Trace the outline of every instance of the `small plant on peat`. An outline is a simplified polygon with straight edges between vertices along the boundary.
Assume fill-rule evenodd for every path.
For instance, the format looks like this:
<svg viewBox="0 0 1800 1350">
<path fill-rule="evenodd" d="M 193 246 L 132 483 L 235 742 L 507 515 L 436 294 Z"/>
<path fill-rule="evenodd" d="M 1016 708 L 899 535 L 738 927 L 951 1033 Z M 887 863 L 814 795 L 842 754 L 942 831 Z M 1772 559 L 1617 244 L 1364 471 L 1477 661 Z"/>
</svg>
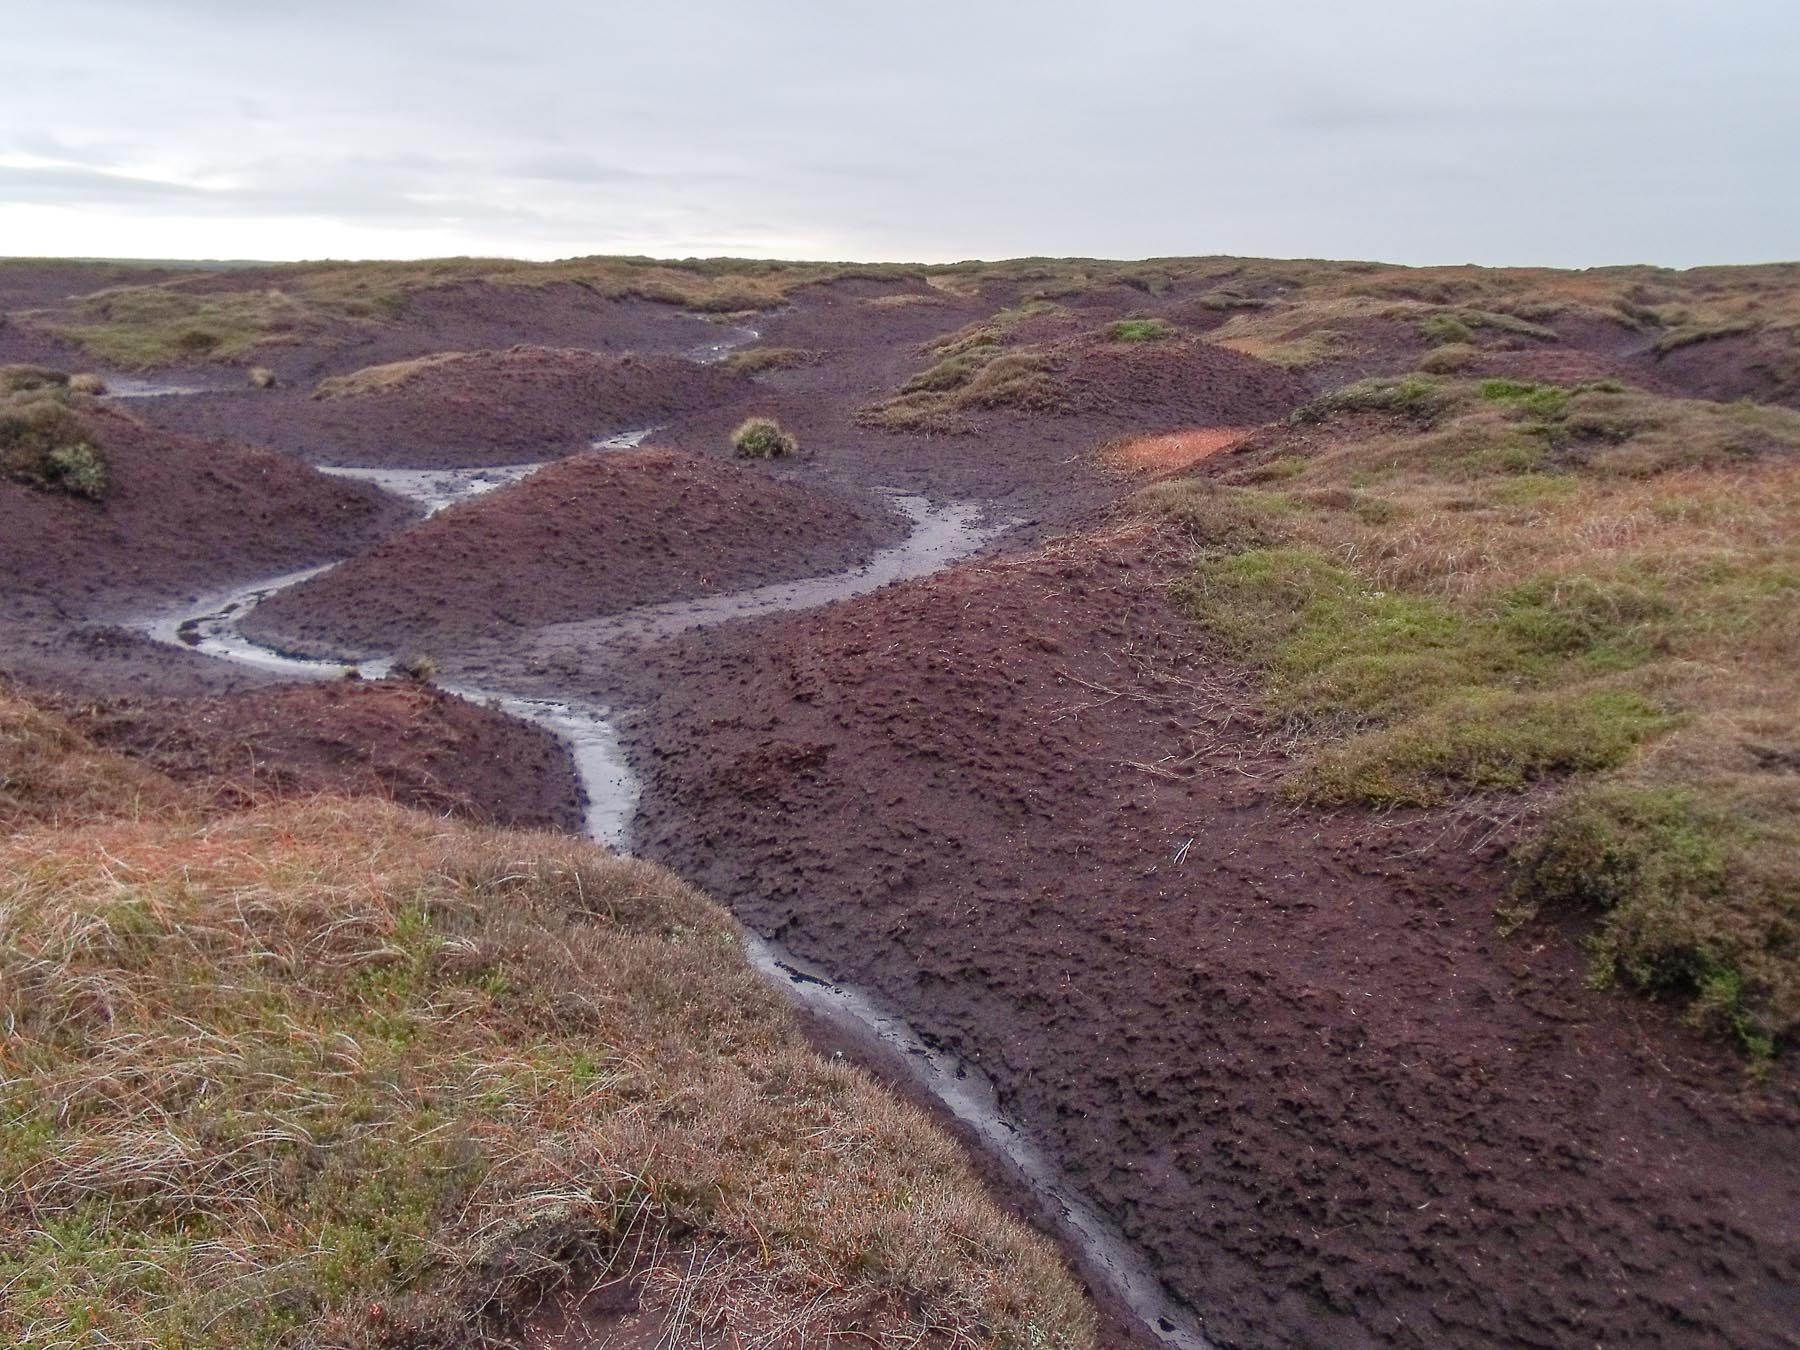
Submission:
<svg viewBox="0 0 1800 1350">
<path fill-rule="evenodd" d="M 772 419 L 764 417 L 752 417 L 740 424 L 731 435 L 732 446 L 739 457 L 769 459 L 793 455 L 798 449 L 797 439 Z"/>
<path fill-rule="evenodd" d="M 396 661 L 392 668 L 394 675 L 419 683 L 426 684 L 433 682 L 437 672 L 437 662 L 431 655 L 421 652 L 417 652 Z"/>
</svg>

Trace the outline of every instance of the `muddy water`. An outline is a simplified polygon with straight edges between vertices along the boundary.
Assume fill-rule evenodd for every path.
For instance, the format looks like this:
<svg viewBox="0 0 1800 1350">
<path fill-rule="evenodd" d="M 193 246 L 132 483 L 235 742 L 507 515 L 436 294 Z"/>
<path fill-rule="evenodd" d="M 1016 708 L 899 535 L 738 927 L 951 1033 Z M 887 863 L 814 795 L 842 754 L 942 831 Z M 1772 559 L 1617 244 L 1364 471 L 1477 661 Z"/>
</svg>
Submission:
<svg viewBox="0 0 1800 1350">
<path fill-rule="evenodd" d="M 321 466 L 318 471 L 328 475 L 368 483 L 384 491 L 423 506 L 428 517 L 453 504 L 519 481 L 543 467 L 543 462 L 460 469 L 401 469 Z"/>
<path fill-rule="evenodd" d="M 1141 1254 L 1006 1115 L 991 1082 L 977 1065 L 933 1047 L 898 1011 L 816 969 L 773 941 L 745 931 L 745 953 L 754 968 L 789 990 L 796 1002 L 930 1094 L 1033 1194 L 1096 1290 L 1129 1313 L 1158 1343 L 1180 1350 L 1208 1350 L 1196 1320 L 1170 1298 Z M 987 520 L 974 503 L 932 504 L 922 497 L 889 492 L 889 500 L 912 524 L 906 538 L 849 571 L 728 594 L 646 607 L 601 620 L 550 626 L 537 635 L 543 652 L 592 652 L 611 642 L 651 640 L 705 626 L 821 606 L 903 579 L 928 574 L 971 554 L 1017 522 Z M 492 705 L 555 732 L 569 747 L 587 797 L 587 832 L 600 842 L 622 848 L 627 843 L 640 785 L 621 747 L 612 708 L 447 685 L 448 692 Z M 386 674 L 391 661 L 368 661 L 355 666 L 290 657 L 244 638 L 239 625 L 262 598 L 327 571 L 329 564 L 238 587 L 138 625 L 149 636 L 264 670 L 308 679 Z M 501 485 L 478 475 L 534 469 L 535 465 L 483 471 L 358 471 L 354 473 L 432 510 Z"/>
<path fill-rule="evenodd" d="M 716 341 L 700 344 L 682 353 L 686 358 L 700 364 L 715 364 L 722 361 L 736 349 L 758 340 L 761 336 L 760 330 L 751 327 L 734 325 L 726 328 L 722 337 Z"/>
<path fill-rule="evenodd" d="M 881 497 L 909 522 L 909 533 L 898 543 L 878 551 L 861 566 L 830 575 L 776 583 L 742 591 L 646 606 L 603 618 L 546 625 L 535 632 L 531 644 L 541 656 L 560 651 L 590 652 L 620 642 L 662 639 L 699 627 L 822 606 L 874 590 L 891 582 L 929 574 L 967 556 L 1020 522 L 1013 519 L 987 520 L 982 506 L 964 501 L 934 505 L 922 496 L 884 489 Z"/>
<path fill-rule="evenodd" d="M 236 383 L 228 385 L 216 380 L 209 383 L 197 383 L 192 380 L 181 380 L 161 378 L 119 375 L 105 377 L 106 391 L 104 396 L 117 399 L 131 399 L 216 393 L 243 387 Z"/>
</svg>

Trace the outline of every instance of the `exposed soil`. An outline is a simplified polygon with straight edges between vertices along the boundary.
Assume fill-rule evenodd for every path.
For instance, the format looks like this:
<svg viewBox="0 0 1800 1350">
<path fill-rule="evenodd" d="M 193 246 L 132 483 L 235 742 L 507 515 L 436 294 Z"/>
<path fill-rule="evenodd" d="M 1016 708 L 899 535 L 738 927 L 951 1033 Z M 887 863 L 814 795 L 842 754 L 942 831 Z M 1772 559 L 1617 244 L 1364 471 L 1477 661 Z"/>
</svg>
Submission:
<svg viewBox="0 0 1800 1350">
<path fill-rule="evenodd" d="M 627 452 L 593 452 L 564 460 L 518 483 L 449 509 L 319 577 L 271 598 L 257 609 L 247 631 L 293 650 L 364 654 L 427 648 L 505 635 L 552 622 L 599 617 L 642 605 L 835 571 L 860 561 L 898 533 L 898 524 L 881 508 L 777 479 L 765 471 L 649 448 Z"/>
<path fill-rule="evenodd" d="M 153 603 L 165 603 L 238 580 L 281 572 L 352 553 L 411 516 L 405 505 L 365 485 L 328 477 L 288 457 L 217 441 L 170 435 L 102 405 L 84 414 L 110 465 L 111 489 L 101 503 L 0 479 L 0 561 L 11 603 L 45 602 L 66 615 L 116 615 Z"/>
<path fill-rule="evenodd" d="M 315 397 L 308 388 L 288 387 L 147 400 L 141 415 L 178 430 L 231 435 L 327 464 L 409 467 L 445 467 L 546 459 L 587 448 L 596 439 L 665 422 L 676 415 L 743 399 L 752 391 L 748 381 L 719 365 L 706 366 L 674 355 L 608 356 L 570 349 L 516 347 L 501 351 L 461 353 L 421 365 L 416 374 L 387 390 L 343 397 Z"/>
<path fill-rule="evenodd" d="M 1200 428 L 1126 439 L 1106 447 L 1105 454 L 1108 461 L 1128 471 L 1157 473 L 1184 468 L 1230 449 L 1245 440 L 1255 428 L 1224 426 Z"/>
<path fill-rule="evenodd" d="M 1069 412 L 1126 415 L 1138 420 L 1171 421 L 1177 425 L 1241 425 L 1265 422 L 1284 415 L 1309 397 L 1311 390 L 1299 377 L 1282 368 L 1200 340 L 1180 338 L 1141 342 L 1117 342 L 1087 338 L 1053 350 L 1050 359 Z"/>
<path fill-rule="evenodd" d="M 1660 355 L 1652 353 L 1642 358 L 1642 364 L 1661 384 L 1692 396 L 1726 401 L 1745 398 L 1800 408 L 1800 335 L 1791 330 L 1730 335 L 1689 344 Z"/>
<path fill-rule="evenodd" d="M 131 698 L 64 707 L 77 727 L 101 745 L 143 760 L 179 782 L 197 785 L 230 806 L 329 792 L 379 796 L 435 813 L 448 813 L 508 826 L 578 830 L 582 819 L 582 795 L 566 750 L 553 733 L 412 681 L 291 685 L 199 700 Z"/>
<path fill-rule="evenodd" d="M 1504 940 L 1492 914 L 1504 897 L 1497 837 L 1480 822 L 1437 814 L 1301 816 L 1274 793 L 1283 758 L 1239 683 L 1162 597 L 1168 561 L 1124 536 L 1068 543 L 878 593 L 828 611 L 675 645 L 644 676 L 664 691 L 643 717 L 639 753 L 650 769 L 638 827 L 641 849 L 732 900 L 748 921 L 848 979 L 879 991 L 998 1078 L 1011 1105 L 1123 1222 L 1223 1344 L 1789 1344 L 1800 1281 L 1800 1186 L 1786 1160 L 1800 1110 L 1789 1090 L 1761 1092 L 1703 1068 L 1710 1057 L 1652 1011 L 1583 989 L 1578 949 L 1553 931 Z"/>
</svg>

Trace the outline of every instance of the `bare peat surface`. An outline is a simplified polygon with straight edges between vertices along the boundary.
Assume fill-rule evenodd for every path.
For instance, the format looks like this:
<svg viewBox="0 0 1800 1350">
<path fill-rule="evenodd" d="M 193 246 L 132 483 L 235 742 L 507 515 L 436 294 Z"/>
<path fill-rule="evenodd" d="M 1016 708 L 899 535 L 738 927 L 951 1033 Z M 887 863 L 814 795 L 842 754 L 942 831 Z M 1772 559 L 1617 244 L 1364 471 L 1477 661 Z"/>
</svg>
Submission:
<svg viewBox="0 0 1800 1350">
<path fill-rule="evenodd" d="M 519 346 L 506 349 L 427 355 L 406 371 L 378 371 L 352 390 L 324 397 L 301 383 L 144 400 L 139 414 L 171 430 L 233 437 L 331 465 L 418 469 L 486 465 L 546 459 L 588 448 L 596 440 L 669 420 L 677 414 L 741 401 L 753 391 L 749 381 L 724 367 L 673 355 L 602 355 L 579 349 Z"/>
<path fill-rule="evenodd" d="M 986 1068 L 1010 1112 L 1122 1226 L 1219 1344 L 1791 1345 L 1800 1272 L 1800 1181 L 1790 1164 L 1798 1112 L 1791 1091 L 1751 1089 L 1654 1015 L 1582 988 L 1579 951 L 1554 932 L 1504 940 L 1492 917 L 1505 892 L 1483 823 L 1430 813 L 1298 815 L 1272 789 L 1283 756 L 1241 685 L 1163 599 L 1164 562 L 1127 534 L 972 564 L 832 609 L 672 643 L 654 654 L 642 679 L 660 691 L 637 721 L 631 752 L 645 768 L 638 848 L 728 898 L 752 927 L 903 1010 L 928 1039 Z"/>
<path fill-rule="evenodd" d="M 198 700 L 129 698 L 64 707 L 76 725 L 99 744 L 140 758 L 179 781 L 202 784 L 233 805 L 331 792 L 379 796 L 435 813 L 451 813 L 510 827 L 579 830 L 583 798 L 568 755 L 558 736 L 490 708 L 408 680 L 288 685 Z"/>
<path fill-rule="evenodd" d="M 34 598 L 71 617 L 111 617 L 155 600 L 169 601 L 234 578 L 248 578 L 332 559 L 357 550 L 412 516 L 412 509 L 369 486 L 328 477 L 288 457 L 222 440 L 170 435 L 110 407 L 96 406 L 85 415 L 109 462 L 110 489 L 100 503 L 0 478 L 0 570 L 6 578 L 8 608 Z"/>
<path fill-rule="evenodd" d="M 899 533 L 899 521 L 881 508 L 774 478 L 757 470 L 658 449 L 592 452 L 562 461 L 506 488 L 449 509 L 316 578 L 284 591 L 259 606 L 247 632 L 286 650 L 336 655 L 400 654 L 419 646 L 435 651 L 559 622 L 593 618 L 647 605 L 836 571 L 861 561 Z"/>
</svg>

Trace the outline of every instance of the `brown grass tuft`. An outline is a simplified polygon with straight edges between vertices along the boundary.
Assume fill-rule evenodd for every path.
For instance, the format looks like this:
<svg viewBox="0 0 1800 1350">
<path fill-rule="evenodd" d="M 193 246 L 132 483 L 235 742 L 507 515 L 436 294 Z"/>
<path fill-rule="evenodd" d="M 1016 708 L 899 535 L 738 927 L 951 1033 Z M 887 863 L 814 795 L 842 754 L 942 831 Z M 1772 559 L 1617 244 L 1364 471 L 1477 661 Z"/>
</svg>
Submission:
<svg viewBox="0 0 1800 1350">
<path fill-rule="evenodd" d="M 0 1341 L 15 1345 L 517 1345 L 520 1314 L 567 1283 L 610 1268 L 652 1269 L 645 1296 L 677 1339 L 720 1324 L 781 1324 L 808 1341 L 854 1333 L 886 1344 L 1092 1345 L 1093 1317 L 1051 1250 L 987 1201 L 954 1144 L 856 1070 L 824 1061 L 801 1037 L 778 994 L 746 966 L 731 919 L 664 871 L 567 838 L 459 826 L 383 803 L 322 800 L 219 817 L 145 809 L 156 789 L 11 700 L 1 704 L 10 834 L 0 853 Z"/>
</svg>

